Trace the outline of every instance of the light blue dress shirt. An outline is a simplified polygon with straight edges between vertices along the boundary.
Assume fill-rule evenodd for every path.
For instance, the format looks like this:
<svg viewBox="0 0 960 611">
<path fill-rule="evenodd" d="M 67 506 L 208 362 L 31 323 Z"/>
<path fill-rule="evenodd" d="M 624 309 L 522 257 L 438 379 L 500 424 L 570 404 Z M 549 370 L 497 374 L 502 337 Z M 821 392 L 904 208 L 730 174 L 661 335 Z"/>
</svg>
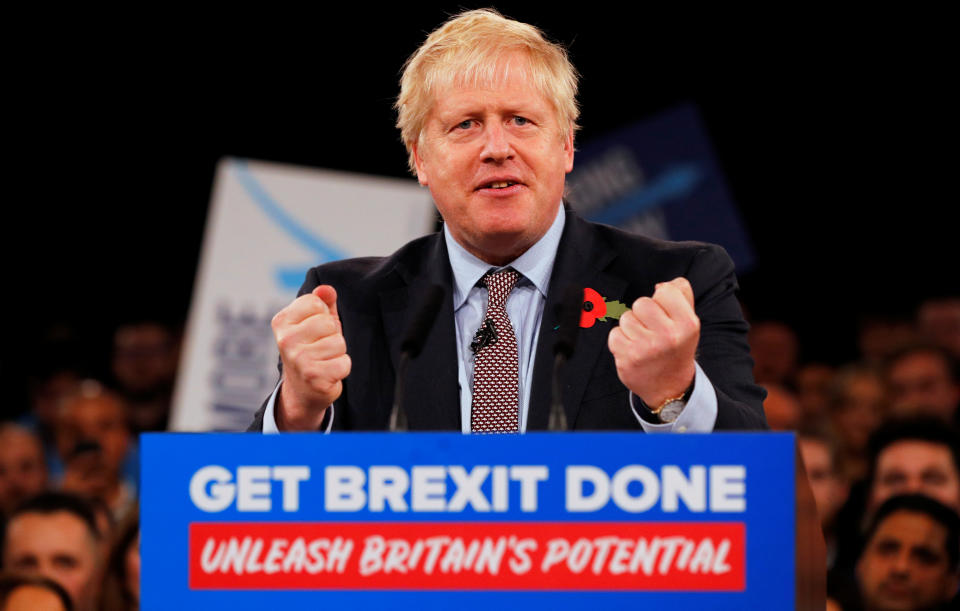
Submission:
<svg viewBox="0 0 960 611">
<path fill-rule="evenodd" d="M 559 202 L 556 218 L 544 236 L 522 255 L 507 265 L 523 275 L 507 299 L 506 309 L 517 338 L 519 363 L 520 431 L 525 433 L 528 417 L 534 357 L 551 275 L 565 221 L 564 207 Z M 490 270 L 495 268 L 466 251 L 451 235 L 444 225 L 444 234 L 454 279 L 453 303 L 457 343 L 459 353 L 458 368 L 462 432 L 470 433 L 474 357 L 470 344 L 486 313 L 487 289 L 478 282 Z M 630 409 L 646 432 L 708 432 L 713 430 L 717 414 L 716 392 L 708 379 L 697 363 L 694 390 L 685 408 L 674 423 L 654 424 L 642 419 L 632 405 L 632 393 L 624 393 L 624 409 Z M 263 433 L 278 432 L 274 412 L 275 403 L 279 388 L 279 383 L 267 404 L 263 420 Z M 325 432 L 330 432 L 335 414 L 331 405 L 331 415 Z"/>
</svg>

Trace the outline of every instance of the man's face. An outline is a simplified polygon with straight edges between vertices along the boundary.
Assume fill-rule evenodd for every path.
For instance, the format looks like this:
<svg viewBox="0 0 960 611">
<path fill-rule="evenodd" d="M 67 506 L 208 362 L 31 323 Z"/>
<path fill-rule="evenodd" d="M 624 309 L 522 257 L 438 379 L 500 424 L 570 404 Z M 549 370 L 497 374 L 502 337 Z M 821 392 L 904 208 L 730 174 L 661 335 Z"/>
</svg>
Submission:
<svg viewBox="0 0 960 611">
<path fill-rule="evenodd" d="M 895 413 L 904 415 L 923 414 L 938 417 L 950 421 L 960 399 L 960 388 L 952 380 L 947 363 L 938 354 L 927 352 L 917 352 L 903 356 L 892 365 L 888 373 L 888 380 L 890 388 L 891 406 Z"/>
<path fill-rule="evenodd" d="M 880 525 L 866 546 L 856 568 L 857 575 L 865 608 L 869 610 L 914 610 L 925 609 L 949 600 L 957 586 L 957 575 L 949 569 L 946 545 L 947 533 L 943 526 L 922 513 L 903 510 L 892 513 Z"/>
<path fill-rule="evenodd" d="M 816 438 L 805 438 L 801 437 L 798 441 L 800 450 L 806 470 L 811 489 L 813 493 L 821 522 L 824 527 L 828 527 L 832 522 L 833 517 L 845 498 L 843 487 L 838 480 L 827 444 Z"/>
<path fill-rule="evenodd" d="M 892 444 L 883 450 L 878 456 L 871 496 L 871 507 L 875 508 L 892 496 L 899 494 L 918 493 L 937 500 L 960 513 L 960 476 L 957 472 L 950 450 L 942 444 L 919 440 L 904 440 Z"/>
<path fill-rule="evenodd" d="M 454 238 L 471 253 L 490 263 L 503 264 L 517 257 L 543 236 L 555 218 L 563 195 L 565 176 L 573 167 L 572 129 L 564 139 L 554 106 L 532 86 L 526 60 L 515 53 L 500 64 L 502 77 L 495 85 L 449 87 L 439 93 L 426 121 L 414 153 L 419 181 L 429 187 L 434 200 Z"/>
<path fill-rule="evenodd" d="M 61 416 L 61 422 L 57 432 L 58 446 L 63 456 L 69 456 L 78 442 L 82 440 L 96 441 L 102 449 L 103 462 L 112 473 L 119 468 L 129 449 L 130 435 L 126 422 L 125 406 L 109 395 L 99 395 L 94 397 L 81 397 L 70 402 L 65 408 Z"/>
<path fill-rule="evenodd" d="M 96 590 L 98 548 L 94 537 L 83 520 L 65 510 L 49 514 L 29 513 L 17 515 L 7 526 L 3 557 L 5 568 L 17 574 L 44 576 L 57 582 L 67 590 L 78 609 L 91 609 Z"/>
<path fill-rule="evenodd" d="M 46 468 L 41 445 L 37 439 L 25 431 L 10 430 L 0 434 L 0 512 L 9 513 L 23 500 L 42 491 L 46 484 Z"/>
</svg>

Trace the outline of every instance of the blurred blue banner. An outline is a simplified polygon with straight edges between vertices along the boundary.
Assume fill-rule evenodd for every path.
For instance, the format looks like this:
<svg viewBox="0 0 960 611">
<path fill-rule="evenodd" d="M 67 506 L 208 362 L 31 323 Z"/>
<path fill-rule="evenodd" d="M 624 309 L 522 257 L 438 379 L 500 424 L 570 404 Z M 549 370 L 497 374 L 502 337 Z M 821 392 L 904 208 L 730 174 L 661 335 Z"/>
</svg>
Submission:
<svg viewBox="0 0 960 611">
<path fill-rule="evenodd" d="M 622 129 L 603 138 L 586 143 L 576 154 L 574 170 L 568 178 L 568 201 L 586 219 L 617 226 L 651 237 L 673 240 L 696 240 L 719 244 L 728 251 L 740 272 L 751 269 L 754 259 L 753 250 L 736 206 L 732 200 L 698 112 L 693 105 L 684 105 Z"/>
</svg>

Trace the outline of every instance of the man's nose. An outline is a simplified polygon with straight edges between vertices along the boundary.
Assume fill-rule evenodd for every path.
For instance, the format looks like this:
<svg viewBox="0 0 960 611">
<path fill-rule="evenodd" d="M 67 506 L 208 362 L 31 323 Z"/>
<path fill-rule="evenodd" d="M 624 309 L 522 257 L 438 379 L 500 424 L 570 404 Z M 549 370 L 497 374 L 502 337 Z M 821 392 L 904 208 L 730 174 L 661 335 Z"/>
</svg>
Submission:
<svg viewBox="0 0 960 611">
<path fill-rule="evenodd" d="M 486 127 L 483 134 L 484 140 L 484 147 L 482 153 L 483 161 L 502 162 L 512 157 L 512 146 L 509 139 L 509 136 L 503 126 L 497 122 L 490 122 Z"/>
<path fill-rule="evenodd" d="M 894 559 L 891 569 L 894 574 L 902 576 L 910 574 L 910 553 L 908 549 L 904 549 L 899 552 Z"/>
</svg>

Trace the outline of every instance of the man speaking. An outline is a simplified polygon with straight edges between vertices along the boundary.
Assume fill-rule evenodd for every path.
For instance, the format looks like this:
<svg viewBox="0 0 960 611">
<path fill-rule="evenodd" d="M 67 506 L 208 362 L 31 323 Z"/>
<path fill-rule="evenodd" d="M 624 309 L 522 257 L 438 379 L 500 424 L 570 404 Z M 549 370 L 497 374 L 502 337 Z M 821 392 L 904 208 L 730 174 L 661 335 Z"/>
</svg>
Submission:
<svg viewBox="0 0 960 611">
<path fill-rule="evenodd" d="M 691 432 L 765 428 L 762 389 L 754 384 L 744 321 L 734 293 L 737 287 L 731 260 L 721 248 L 703 243 L 672 243 L 648 239 L 582 220 L 563 203 L 565 176 L 573 169 L 577 76 L 563 48 L 546 40 L 538 28 L 505 18 L 490 9 L 464 12 L 436 29 L 406 63 L 397 102 L 399 128 L 418 181 L 429 189 L 444 222 L 442 232 L 414 240 L 389 257 L 353 259 L 323 265 L 310 270 L 297 298 L 271 321 L 282 361 L 282 382 L 257 414 L 251 431 L 382 430 L 389 426 L 403 338 L 417 314 L 424 295 L 444 289 L 436 318 L 421 328 L 422 351 L 405 369 L 400 400 L 410 430 L 460 430 L 464 432 L 520 432 L 546 429 L 550 417 L 555 343 L 561 330 L 557 312 L 567 286 L 575 286 L 584 296 L 575 352 L 560 370 L 560 395 L 568 428 Z"/>
</svg>

